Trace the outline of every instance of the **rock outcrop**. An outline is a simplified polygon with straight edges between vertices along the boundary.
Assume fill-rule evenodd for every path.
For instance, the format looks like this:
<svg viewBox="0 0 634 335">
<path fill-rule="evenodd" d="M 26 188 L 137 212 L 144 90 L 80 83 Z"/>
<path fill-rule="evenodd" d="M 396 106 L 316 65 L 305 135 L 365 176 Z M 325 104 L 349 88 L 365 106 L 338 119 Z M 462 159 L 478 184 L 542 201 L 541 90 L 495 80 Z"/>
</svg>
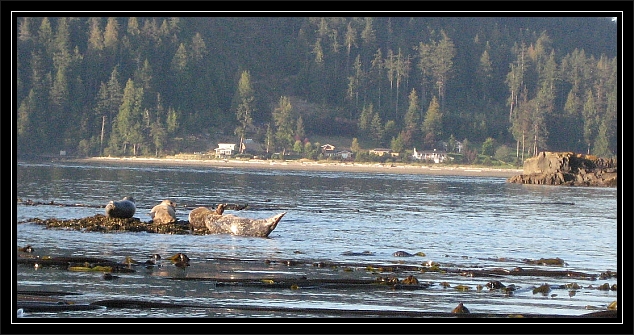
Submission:
<svg viewBox="0 0 634 335">
<path fill-rule="evenodd" d="M 571 152 L 540 152 L 537 156 L 527 159 L 524 163 L 523 170 L 523 174 L 509 178 L 507 181 L 511 183 L 553 185 L 582 186 L 592 186 L 613 187 L 617 187 L 617 168 L 616 163 L 613 159 L 608 160 L 591 155 L 578 154 Z"/>
</svg>

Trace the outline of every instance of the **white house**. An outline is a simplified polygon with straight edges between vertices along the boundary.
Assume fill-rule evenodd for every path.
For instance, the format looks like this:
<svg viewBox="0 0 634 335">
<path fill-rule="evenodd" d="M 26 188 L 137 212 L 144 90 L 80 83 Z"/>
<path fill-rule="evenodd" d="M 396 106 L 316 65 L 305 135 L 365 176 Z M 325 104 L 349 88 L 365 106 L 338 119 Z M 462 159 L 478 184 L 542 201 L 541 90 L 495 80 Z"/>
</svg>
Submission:
<svg viewBox="0 0 634 335">
<path fill-rule="evenodd" d="M 436 151 L 436 148 L 432 151 L 428 151 L 418 152 L 414 147 L 414 152 L 412 156 L 412 158 L 419 160 L 432 160 L 436 163 L 440 163 L 445 161 L 447 159 L 446 152 L 442 151 Z"/>
<path fill-rule="evenodd" d="M 236 144 L 232 143 L 218 143 L 218 148 L 214 148 L 216 157 L 221 156 L 232 156 L 235 150 Z"/>
</svg>

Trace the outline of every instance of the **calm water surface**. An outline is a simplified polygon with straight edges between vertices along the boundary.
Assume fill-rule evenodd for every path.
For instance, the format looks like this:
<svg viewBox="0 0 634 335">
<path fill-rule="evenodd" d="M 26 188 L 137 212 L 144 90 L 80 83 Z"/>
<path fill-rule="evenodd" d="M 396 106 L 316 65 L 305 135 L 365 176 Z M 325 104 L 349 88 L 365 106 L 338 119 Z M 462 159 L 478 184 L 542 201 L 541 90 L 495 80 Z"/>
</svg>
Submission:
<svg viewBox="0 0 634 335">
<path fill-rule="evenodd" d="M 27 317 L 75 318 L 216 317 L 336 317 L 341 315 L 315 312 L 293 312 L 293 308 L 333 309 L 342 311 L 359 310 L 449 312 L 461 301 L 474 313 L 532 313 L 566 315 L 580 315 L 605 308 L 617 298 L 617 291 L 596 289 L 601 284 L 617 285 L 617 277 L 597 280 L 551 277 L 516 276 L 503 278 L 504 285 L 513 284 L 518 288 L 512 296 L 487 290 L 486 283 L 496 278 L 481 278 L 430 272 L 412 274 L 421 281 L 432 284 L 427 290 L 409 290 L 276 289 L 215 286 L 213 282 L 177 280 L 190 277 L 257 278 L 277 277 L 342 278 L 375 278 L 380 275 L 361 267 L 332 270 L 309 265 L 317 261 L 341 262 L 347 264 L 420 264 L 431 261 L 453 269 L 529 268 L 559 270 L 563 268 L 525 264 L 524 259 L 561 258 L 566 262 L 563 269 L 598 275 L 607 271 L 617 272 L 618 261 L 617 188 L 556 187 L 509 184 L 504 178 L 337 172 L 283 171 L 233 168 L 82 165 L 67 163 L 20 163 L 17 167 L 17 198 L 36 201 L 86 205 L 74 207 L 46 205 L 28 206 L 18 202 L 13 229 L 19 246 L 31 245 L 39 256 L 91 256 L 123 261 L 127 255 L 143 261 L 154 252 L 167 257 L 181 251 L 191 258 L 191 266 L 183 270 L 168 263 L 121 276 L 115 281 L 104 281 L 101 274 L 17 266 L 17 289 L 76 292 L 80 295 L 64 297 L 79 303 L 107 299 L 127 299 L 194 304 L 204 307 L 138 309 L 122 308 L 52 313 L 33 313 Z M 267 239 L 222 235 L 195 236 L 142 233 L 108 233 L 56 230 L 28 222 L 33 218 L 73 219 L 102 214 L 105 202 L 132 195 L 137 201 L 137 218 L 149 222 L 149 209 L 164 199 L 176 200 L 178 218 L 185 221 L 190 210 L 197 206 L 213 206 L 221 202 L 250 205 L 244 210 L 229 213 L 253 218 L 266 218 L 283 211 L 288 213 Z M 306 261 L 297 266 L 265 264 L 266 259 Z M 533 289 L 545 283 L 555 287 L 548 295 L 533 294 Z M 280 307 L 283 311 L 232 309 L 231 306 Z M 405 258 L 392 256 L 398 250 L 425 255 Z M 574 291 L 557 286 L 577 283 L 581 288 Z M 471 288 L 465 291 L 453 289 L 456 285 L 466 285 Z M 235 263 L 216 261 L 223 258 L 236 259 Z M 486 286 L 483 291 L 476 290 L 477 285 Z"/>
</svg>

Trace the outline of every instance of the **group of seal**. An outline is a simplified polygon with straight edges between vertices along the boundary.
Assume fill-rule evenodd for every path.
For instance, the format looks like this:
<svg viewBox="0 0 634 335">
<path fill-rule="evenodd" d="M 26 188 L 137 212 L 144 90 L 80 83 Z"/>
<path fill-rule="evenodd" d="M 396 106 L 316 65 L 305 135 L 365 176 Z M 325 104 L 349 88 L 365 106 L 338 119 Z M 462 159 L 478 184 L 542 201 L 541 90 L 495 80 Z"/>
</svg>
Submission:
<svg viewBox="0 0 634 335">
<path fill-rule="evenodd" d="M 112 218 L 124 218 L 122 219 L 132 218 L 136 212 L 136 206 L 134 198 L 130 196 L 126 196 L 121 200 L 115 201 L 117 200 L 110 201 L 105 207 L 105 213 L 107 217 Z M 176 222 L 177 220 L 175 212 L 176 204 L 173 200 L 163 200 L 161 203 L 153 207 L 149 213 L 153 223 L 158 224 L 163 224 Z"/>
<path fill-rule="evenodd" d="M 231 214 L 225 215 L 224 211 L 227 205 L 220 203 L 214 211 L 206 207 L 199 207 L 194 209 L 190 212 L 188 217 L 190 226 L 192 230 L 203 230 L 208 233 L 215 234 L 227 234 L 244 236 L 267 237 L 276 227 L 279 222 L 286 212 L 281 213 L 269 218 L 259 219 L 254 219 L 236 216 Z M 153 224 L 167 224 L 176 222 L 176 204 L 173 200 L 166 199 L 159 204 L 153 207 L 149 213 Z M 132 218 L 136 211 L 136 207 L 134 199 L 129 196 L 125 196 L 121 201 L 110 201 L 106 206 L 106 216 L 112 218 Z"/>
</svg>

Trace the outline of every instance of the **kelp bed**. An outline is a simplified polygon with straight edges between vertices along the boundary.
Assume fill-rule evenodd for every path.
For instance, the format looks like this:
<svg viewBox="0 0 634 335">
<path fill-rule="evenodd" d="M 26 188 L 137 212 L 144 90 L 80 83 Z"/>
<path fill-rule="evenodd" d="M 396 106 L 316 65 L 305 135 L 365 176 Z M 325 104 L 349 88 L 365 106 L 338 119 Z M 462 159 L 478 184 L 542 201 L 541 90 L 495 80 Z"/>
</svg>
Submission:
<svg viewBox="0 0 634 335">
<path fill-rule="evenodd" d="M 89 232 L 142 232 L 166 234 L 190 234 L 203 235 L 207 232 L 203 230 L 191 230 L 188 221 L 179 220 L 173 223 L 156 225 L 149 222 L 144 222 L 135 217 L 131 218 L 109 218 L 101 214 L 97 214 L 90 217 L 77 219 L 61 220 L 53 218 L 49 219 L 43 219 L 35 218 L 22 221 L 18 223 L 23 223 L 27 222 L 44 225 L 48 228 L 57 229 L 68 229 L 79 230 Z"/>
<path fill-rule="evenodd" d="M 514 276 L 537 276 L 547 278 L 566 278 L 584 280 L 606 279 L 616 277 L 616 273 L 607 271 L 598 276 L 580 272 L 561 270 L 521 269 L 460 270 L 449 264 L 441 266 L 437 264 L 377 264 L 299 260 L 295 259 L 257 259 L 211 258 L 204 261 L 232 269 L 285 269 L 299 268 L 305 271 L 310 268 L 318 269 L 307 276 L 265 275 L 261 277 L 219 276 L 166 276 L 167 280 L 178 282 L 204 282 L 218 289 L 237 287 L 251 289 L 276 291 L 337 290 L 344 292 L 367 292 L 409 290 L 428 290 L 434 286 L 449 290 L 464 291 L 475 290 L 483 294 L 503 294 L 511 298 L 516 288 L 514 284 L 506 285 L 502 282 L 510 282 Z M 73 292 L 18 290 L 17 307 L 28 313 L 127 308 L 142 309 L 180 309 L 185 308 L 208 309 L 220 312 L 224 310 L 282 313 L 354 317 L 420 317 L 443 318 L 568 318 L 572 316 L 517 313 L 460 313 L 456 311 L 424 311 L 343 309 L 339 308 L 309 308 L 260 305 L 256 306 L 219 303 L 200 304 L 168 302 L 138 299 L 104 299 L 80 303 L 76 301 L 82 295 Z M 99 273 L 103 280 L 114 281 L 123 276 L 156 266 L 174 266 L 186 270 L 189 266 L 198 266 L 185 255 L 179 253 L 160 261 L 153 258 L 144 262 L 127 257 L 123 262 L 97 257 L 62 257 L 34 256 L 31 246 L 19 248 L 17 264 L 39 269 L 48 267 L 61 270 Z M 584 288 L 572 282 L 564 285 L 546 284 L 533 288 L 533 294 L 547 295 L 558 290 L 573 291 L 585 289 L 604 290 L 617 290 L 616 285 L 602 285 Z M 486 285 L 451 285 L 446 282 L 424 282 L 418 278 L 428 277 L 429 272 L 457 278 L 482 278 Z M 607 309 L 594 311 L 573 318 L 618 318 L 616 300 Z M 525 264 L 549 264 L 560 263 L 560 259 L 541 259 L 537 260 L 524 260 Z M 74 300 L 66 300 L 64 296 L 71 296 Z M 325 271 L 331 275 L 324 277 Z"/>
</svg>

